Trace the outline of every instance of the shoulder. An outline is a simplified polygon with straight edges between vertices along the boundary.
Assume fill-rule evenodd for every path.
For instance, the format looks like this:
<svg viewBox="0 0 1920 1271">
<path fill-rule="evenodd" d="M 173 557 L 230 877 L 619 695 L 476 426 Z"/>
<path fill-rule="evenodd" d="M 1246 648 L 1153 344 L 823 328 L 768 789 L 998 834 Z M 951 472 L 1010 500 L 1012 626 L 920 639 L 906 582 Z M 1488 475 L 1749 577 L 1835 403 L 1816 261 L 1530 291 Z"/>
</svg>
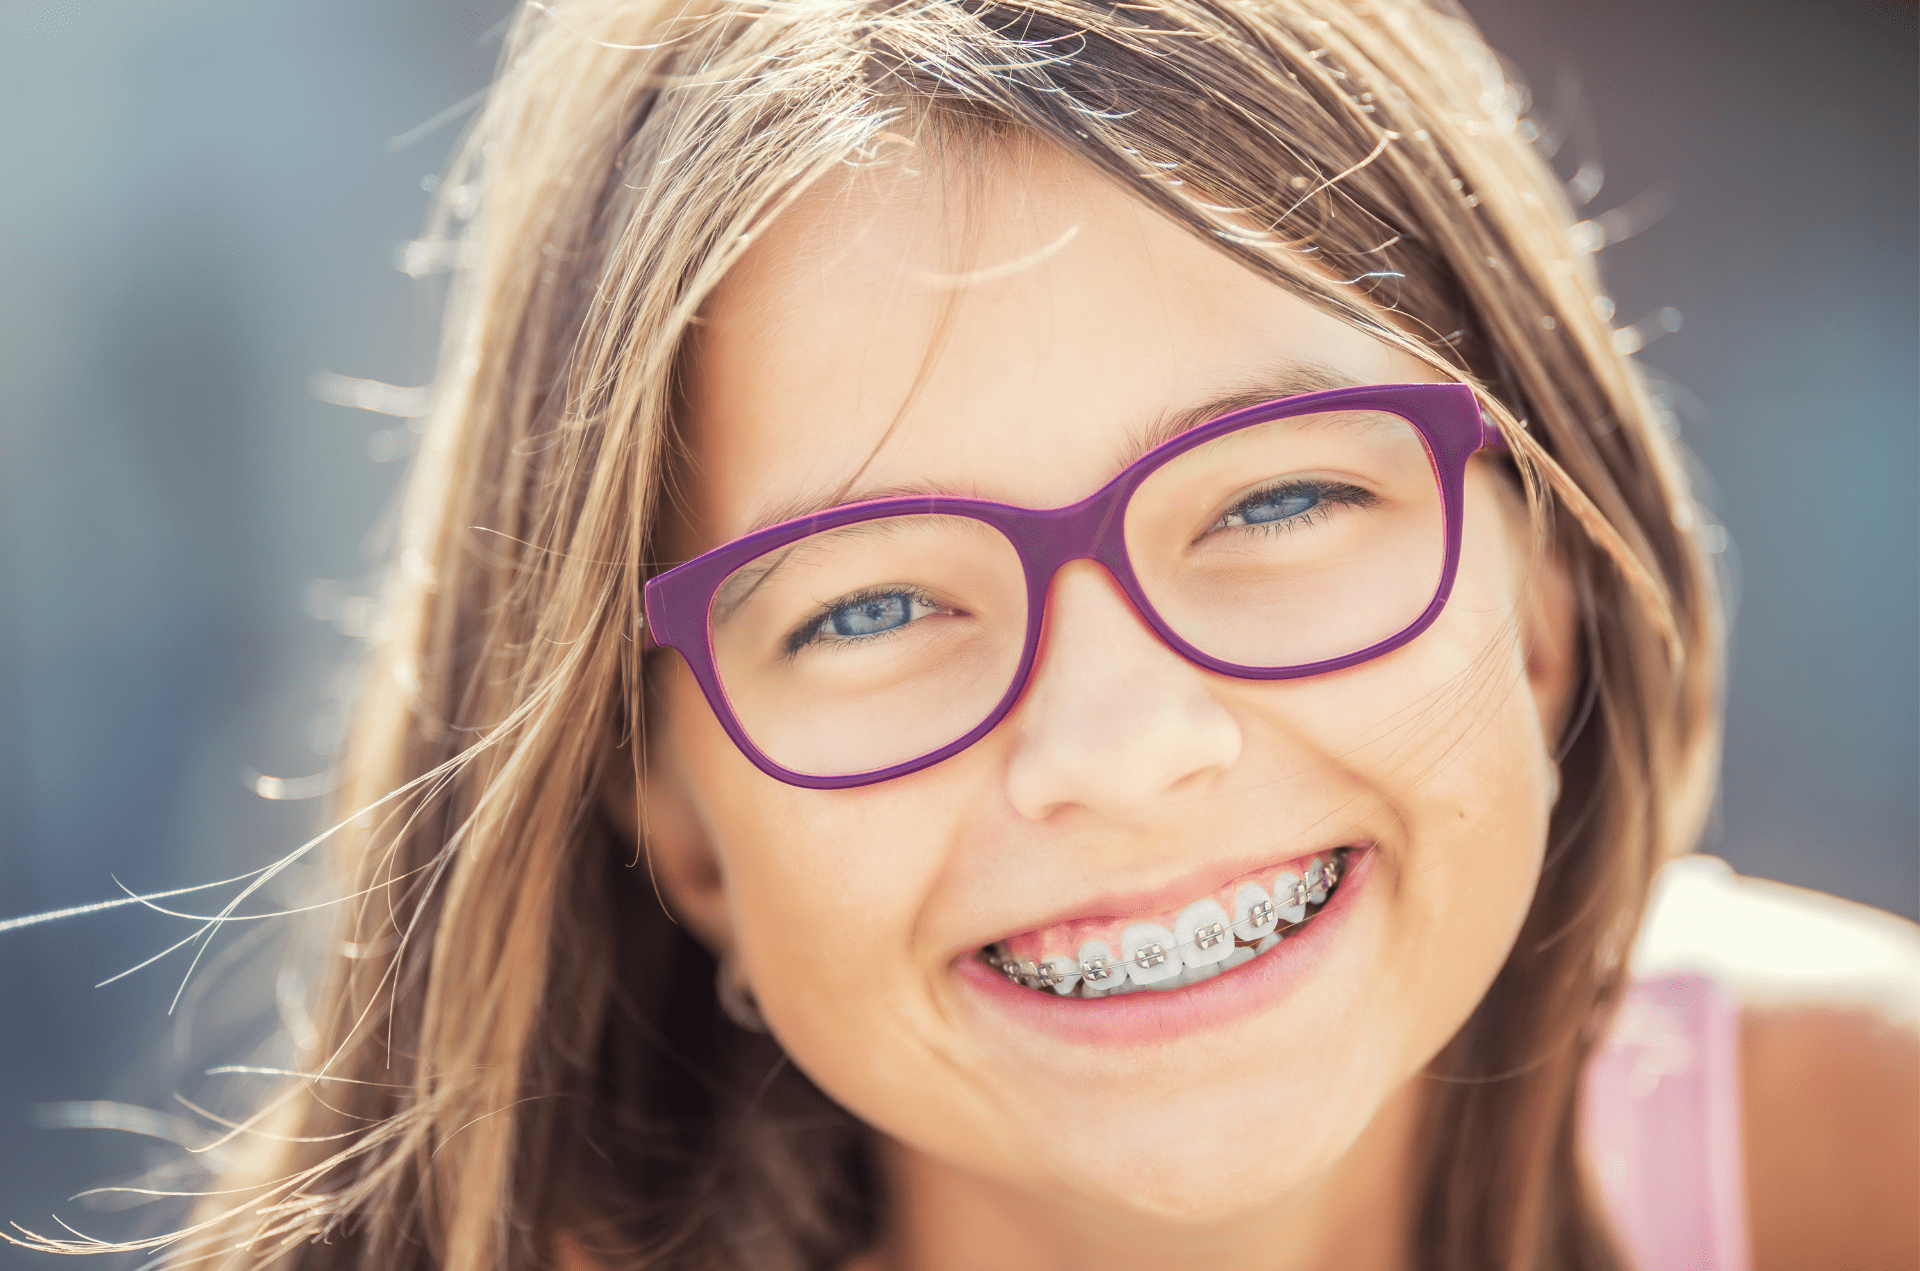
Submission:
<svg viewBox="0 0 1920 1271">
<path fill-rule="evenodd" d="M 1920 927 L 1879 910 L 1799 888 L 1738 876 L 1712 858 L 1687 858 L 1670 865 L 1660 880 L 1633 960 L 1636 975 L 1703 970 L 1729 988 L 1739 1003 L 1742 1128 L 1745 1136 L 1748 1204 L 1755 1271 L 1835 1266 L 1920 1267 L 1920 1233 L 1914 1221 L 1915 1196 L 1920 1194 Z"/>
</svg>

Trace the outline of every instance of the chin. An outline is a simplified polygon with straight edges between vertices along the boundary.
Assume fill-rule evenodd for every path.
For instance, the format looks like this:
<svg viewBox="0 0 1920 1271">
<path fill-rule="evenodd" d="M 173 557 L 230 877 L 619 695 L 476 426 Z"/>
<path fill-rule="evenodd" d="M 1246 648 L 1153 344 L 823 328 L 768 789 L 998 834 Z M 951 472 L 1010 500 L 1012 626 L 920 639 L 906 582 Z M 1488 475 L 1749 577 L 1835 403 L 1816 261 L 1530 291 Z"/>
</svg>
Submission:
<svg viewBox="0 0 1920 1271">
<path fill-rule="evenodd" d="M 1334 1090 L 1345 1084 L 1328 1075 L 1307 1085 L 1299 1072 L 1276 1069 L 1243 1079 L 1203 1100 L 1170 1100 L 1151 1105 L 1144 1093 L 1132 1107 L 1122 1104 L 1033 1128 L 1044 1141 L 1037 1151 L 1049 1178 L 1037 1190 L 1061 1187 L 1095 1205 L 1173 1224 L 1203 1226 L 1230 1223 L 1297 1192 L 1323 1173 L 1362 1135 L 1378 1103 L 1373 1091 L 1351 1090 L 1315 1115 L 1273 1092 L 1305 1089 Z"/>
</svg>

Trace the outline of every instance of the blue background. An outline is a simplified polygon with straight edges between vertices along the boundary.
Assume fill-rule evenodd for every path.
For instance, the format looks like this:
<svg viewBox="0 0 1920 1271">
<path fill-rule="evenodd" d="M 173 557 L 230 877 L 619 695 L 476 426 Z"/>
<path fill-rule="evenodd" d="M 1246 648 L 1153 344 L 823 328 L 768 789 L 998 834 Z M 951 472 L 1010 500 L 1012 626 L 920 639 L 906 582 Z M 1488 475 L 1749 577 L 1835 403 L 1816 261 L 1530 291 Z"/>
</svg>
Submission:
<svg viewBox="0 0 1920 1271">
<path fill-rule="evenodd" d="M 0 918 L 79 903 L 226 876 L 273 860 L 312 830 L 312 806 L 255 799 L 242 776 L 316 773 L 329 763 L 356 615 L 336 602 L 364 586 L 401 463 L 383 462 L 403 422 L 315 401 L 307 389 L 316 369 L 416 385 L 430 373 L 437 291 L 395 272 L 395 248 L 414 234 L 457 122 L 396 150 L 387 144 L 486 83 L 501 3 L 262 0 L 10 0 L 0 7 Z M 1710 475 L 1740 584 L 1724 788 L 1708 846 L 1746 871 L 1822 888 L 1913 916 L 1920 908 L 1916 781 L 1916 109 L 1915 6 L 1889 1 L 1484 0 L 1472 9 L 1549 109 L 1578 124 L 1560 156 L 1564 173 L 1589 158 L 1606 171 L 1596 213 L 1659 186 L 1674 202 L 1668 218 L 1603 257 L 1622 323 L 1674 306 L 1685 324 L 1642 357 L 1674 386 L 1684 438 Z M 170 1018 L 180 958 L 101 989 L 92 986 L 186 933 L 179 922 L 126 909 L 0 935 L 0 1216 L 48 1229 L 51 1210 L 105 1231 L 128 1220 L 63 1203 L 81 1187 L 130 1173 L 151 1150 L 122 1135 L 36 1128 L 34 1108 L 56 1101 L 110 1097 L 182 1112 L 168 1097 L 255 1032 L 273 964 L 247 942 Z M 39 1262 L 8 1249 L 0 1268 Z"/>
</svg>

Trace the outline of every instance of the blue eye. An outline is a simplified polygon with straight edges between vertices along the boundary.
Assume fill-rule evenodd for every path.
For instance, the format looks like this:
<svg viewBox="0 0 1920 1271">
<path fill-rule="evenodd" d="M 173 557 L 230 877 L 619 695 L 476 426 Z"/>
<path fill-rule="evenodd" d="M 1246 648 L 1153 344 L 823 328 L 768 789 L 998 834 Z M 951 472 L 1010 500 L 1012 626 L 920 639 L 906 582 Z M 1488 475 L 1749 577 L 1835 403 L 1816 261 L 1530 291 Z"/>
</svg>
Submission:
<svg viewBox="0 0 1920 1271">
<path fill-rule="evenodd" d="M 1236 510 L 1244 524 L 1259 524 L 1290 519 L 1308 512 L 1320 502 L 1316 494 L 1297 490 L 1287 491 L 1268 491 L 1258 497 L 1258 502 L 1244 503 Z"/>
<path fill-rule="evenodd" d="M 1377 496 L 1366 490 L 1344 482 L 1309 480 L 1290 480 L 1253 492 L 1235 505 L 1221 518 L 1216 527 L 1258 526 L 1295 528 L 1310 525 L 1324 518 L 1338 507 L 1366 508 L 1378 503 Z"/>
<path fill-rule="evenodd" d="M 809 646 L 850 646 L 873 638 L 889 636 L 928 616 L 951 613 L 918 591 L 898 589 L 875 589 L 841 598 L 824 606 L 815 617 L 789 635 L 784 642 L 787 655 L 792 657 Z"/>
<path fill-rule="evenodd" d="M 904 593 L 894 593 L 836 606 L 824 617 L 822 625 L 838 637 L 849 638 L 874 635 L 903 626 L 912 619 L 913 599 Z"/>
</svg>

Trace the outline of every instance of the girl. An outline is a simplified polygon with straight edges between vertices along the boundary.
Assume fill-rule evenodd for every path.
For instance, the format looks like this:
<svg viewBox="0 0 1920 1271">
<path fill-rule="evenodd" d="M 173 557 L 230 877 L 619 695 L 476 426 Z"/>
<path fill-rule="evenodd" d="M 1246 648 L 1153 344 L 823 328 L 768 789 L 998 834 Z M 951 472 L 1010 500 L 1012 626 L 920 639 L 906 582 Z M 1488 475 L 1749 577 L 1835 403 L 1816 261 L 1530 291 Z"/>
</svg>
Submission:
<svg viewBox="0 0 1920 1271">
<path fill-rule="evenodd" d="M 1515 91 L 1462 15 L 1409 0 L 926 0 L 920 2 L 529 3 L 447 191 L 438 233 L 466 263 L 388 605 L 353 739 L 340 849 L 352 914 L 329 943 L 330 991 L 303 1074 L 230 1138 L 239 1155 L 172 1256 L 185 1266 L 840 1268 L 1726 1268 L 1756 1265 L 1912 1266 L 1914 1042 L 1860 1014 L 1750 1013 L 1742 1051 L 1721 985 L 1695 976 L 1632 987 L 1628 959 L 1657 870 L 1696 839 L 1715 779 L 1721 627 L 1696 504 L 1640 383 L 1595 312 L 1600 287 Z"/>
</svg>

